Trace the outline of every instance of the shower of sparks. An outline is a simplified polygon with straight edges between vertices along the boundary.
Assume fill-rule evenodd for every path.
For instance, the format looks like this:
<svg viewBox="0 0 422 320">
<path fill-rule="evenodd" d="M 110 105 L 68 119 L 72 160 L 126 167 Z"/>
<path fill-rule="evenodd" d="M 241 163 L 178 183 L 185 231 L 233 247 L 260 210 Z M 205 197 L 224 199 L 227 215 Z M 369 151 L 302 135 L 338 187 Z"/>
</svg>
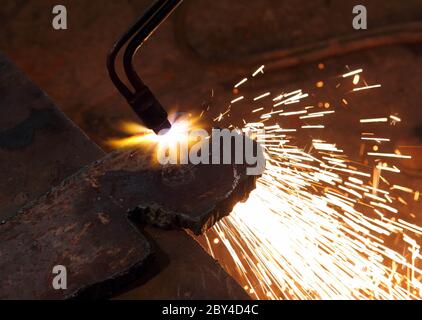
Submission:
<svg viewBox="0 0 422 320">
<path fill-rule="evenodd" d="M 398 152 L 366 152 L 368 156 L 378 157 L 373 168 L 351 161 L 341 148 L 333 143 L 314 137 L 310 151 L 296 145 L 293 134 L 302 129 L 325 128 L 323 124 L 304 123 L 295 128 L 283 128 L 282 117 L 273 125 L 266 124 L 274 115 L 285 116 L 296 116 L 301 121 L 321 120 L 335 114 L 334 110 L 308 113 L 314 106 L 307 105 L 300 110 L 285 112 L 277 107 L 294 103 L 298 107 L 308 95 L 301 90 L 278 94 L 273 97 L 273 110 L 265 112 L 263 107 L 253 107 L 251 111 L 258 121 L 244 123 L 244 130 L 256 132 L 256 138 L 264 148 L 267 164 L 265 172 L 258 180 L 256 188 L 245 203 L 239 203 L 230 215 L 215 225 L 200 241 L 213 257 L 218 259 L 252 297 L 258 299 L 420 299 L 422 295 L 422 279 L 420 243 L 422 228 L 398 218 L 397 203 L 408 204 L 401 195 L 410 194 L 416 202 L 420 197 L 420 192 L 404 186 L 389 183 L 383 173 L 397 174 L 401 171 L 394 165 L 386 163 L 384 158 L 411 158 Z M 381 148 L 381 142 L 388 143 L 390 139 L 376 136 L 374 132 L 363 132 L 361 141 L 378 143 L 375 149 Z M 359 83 L 363 69 L 344 73 L 343 78 L 354 77 L 353 85 Z M 388 123 L 388 118 L 360 119 L 361 126 L 375 122 Z M 376 85 L 353 89 L 353 92 L 381 87 Z M 396 115 L 390 120 L 401 121 Z M 259 68 L 253 75 L 259 75 Z M 343 99 L 344 106 L 349 104 Z"/>
<path fill-rule="evenodd" d="M 399 210 L 399 205 L 407 205 L 409 201 L 420 201 L 420 191 L 394 182 L 394 176 L 399 174 L 400 170 L 393 161 L 412 158 L 386 146 L 391 140 L 365 128 L 360 137 L 362 144 L 371 143 L 370 147 L 374 152 L 361 148 L 361 156 L 367 156 L 375 163 L 372 167 L 350 159 L 340 145 L 316 136 L 326 130 L 305 130 L 310 129 L 324 129 L 323 119 L 337 115 L 333 105 L 325 101 L 312 106 L 303 101 L 310 96 L 301 89 L 288 92 L 279 92 L 272 97 L 270 93 L 265 96 L 273 99 L 271 105 L 253 105 L 253 97 L 241 96 L 233 100 L 225 112 L 213 117 L 214 121 L 229 128 L 239 128 L 236 124 L 228 123 L 234 103 L 244 99 L 251 102 L 250 114 L 256 119 L 250 123 L 243 119 L 242 129 L 253 134 L 263 147 L 267 161 L 266 170 L 257 182 L 257 186 L 245 203 L 237 204 L 230 215 L 219 222 L 202 237 L 197 240 L 212 254 L 254 299 L 422 299 L 422 279 L 420 243 L 422 228 L 404 220 Z M 123 129 L 129 136 L 125 138 L 110 140 L 110 145 L 117 148 L 131 148 L 147 144 L 177 144 L 178 137 L 197 126 L 195 121 L 174 121 L 170 119 L 173 124 L 171 132 L 163 136 L 158 136 L 136 124 L 125 123 Z M 402 121 L 396 114 L 385 118 L 360 119 L 355 125 L 375 127 L 373 123 L 387 125 Z M 299 146 L 295 135 L 304 131 L 313 137 L 309 146 Z M 360 69 L 342 75 L 346 78 L 358 75 L 365 82 Z M 377 85 L 353 89 L 350 93 L 381 87 Z M 254 78 L 263 73 L 264 65 L 253 73 Z M 237 83 L 238 87 L 245 83 L 246 78 Z M 201 115 L 211 111 L 208 107 Z M 319 64 L 318 69 L 324 69 L 323 64 Z M 350 104 L 342 98 L 343 105 Z"/>
</svg>

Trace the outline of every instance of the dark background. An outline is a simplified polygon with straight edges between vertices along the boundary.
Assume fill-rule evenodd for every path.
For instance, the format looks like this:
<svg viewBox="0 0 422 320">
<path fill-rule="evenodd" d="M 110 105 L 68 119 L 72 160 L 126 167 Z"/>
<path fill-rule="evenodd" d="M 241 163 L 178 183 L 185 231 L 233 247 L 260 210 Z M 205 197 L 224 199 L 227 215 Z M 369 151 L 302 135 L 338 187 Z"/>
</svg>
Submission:
<svg viewBox="0 0 422 320">
<path fill-rule="evenodd" d="M 176 108 L 181 111 L 198 110 L 213 88 L 216 92 L 216 108 L 225 103 L 233 85 L 249 68 L 238 70 L 249 58 L 275 50 L 287 50 L 327 40 L 339 39 L 352 34 L 364 36 L 366 31 L 355 31 L 352 27 L 352 7 L 357 4 L 364 4 L 368 10 L 368 31 L 381 30 L 387 27 L 422 20 L 422 2 L 418 0 L 395 1 L 391 0 L 370 0 L 357 2 L 348 0 L 300 0 L 292 1 L 270 0 L 187 0 L 172 17 L 151 39 L 137 59 L 138 68 L 145 81 L 168 108 Z M 102 145 L 116 119 L 133 117 L 131 112 L 109 81 L 105 67 L 106 54 L 115 40 L 151 2 L 143 0 L 67 0 L 58 2 L 53 0 L 3 0 L 0 7 L 0 49 L 19 65 L 31 78 L 53 98 L 63 111 L 94 139 L 98 144 Z M 326 76 L 345 71 L 344 65 L 369 67 L 368 75 L 375 83 L 391 81 L 393 85 L 388 91 L 403 90 L 407 92 L 395 92 L 397 100 L 388 105 L 391 96 L 381 101 L 384 108 L 404 108 L 406 114 L 419 110 L 420 93 L 411 85 L 421 82 L 420 44 L 405 44 L 358 52 L 346 57 L 341 56 L 328 60 Z M 274 71 L 274 77 L 280 87 L 303 87 L 325 77 L 315 69 L 316 61 L 298 67 Z M 68 12 L 68 31 L 54 31 L 51 25 L 52 7 L 57 4 L 66 5 Z M 404 79 L 407 83 L 405 89 L 397 87 Z"/>
</svg>

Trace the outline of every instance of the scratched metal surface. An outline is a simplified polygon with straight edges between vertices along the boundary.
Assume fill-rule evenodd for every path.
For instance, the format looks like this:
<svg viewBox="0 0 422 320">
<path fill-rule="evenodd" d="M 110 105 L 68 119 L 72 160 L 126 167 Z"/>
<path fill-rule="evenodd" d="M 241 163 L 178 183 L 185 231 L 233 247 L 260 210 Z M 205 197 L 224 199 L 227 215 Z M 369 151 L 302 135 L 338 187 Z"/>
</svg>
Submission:
<svg viewBox="0 0 422 320">
<path fill-rule="evenodd" d="M 216 221 L 220 216 L 229 214 L 236 203 L 244 199 L 254 187 L 255 177 L 246 175 L 246 166 L 236 165 L 220 165 L 172 166 L 171 170 L 152 161 L 153 152 L 138 150 L 111 153 L 76 173 L 35 201 L 26 206 L 15 216 L 0 226 L 0 299 L 51 299 L 70 298 L 80 295 L 91 298 L 102 298 L 116 287 L 128 284 L 126 279 L 141 275 L 152 254 L 151 245 L 129 220 L 127 214 L 137 208 L 141 209 L 131 214 L 143 221 L 168 229 L 188 228 L 195 232 L 199 232 Z M 52 270 L 55 265 L 64 265 L 69 269 L 67 290 L 55 290 L 52 286 Z"/>
<path fill-rule="evenodd" d="M 1 229 L 15 232 L 13 239 L 2 239 L 3 249 L 1 255 L 4 267 L 1 273 L 3 283 L 1 298 L 21 297 L 34 298 L 105 297 L 115 292 L 127 291 L 118 298 L 143 299 L 248 299 L 247 295 L 237 283 L 184 231 L 167 231 L 151 227 L 141 228 L 142 237 L 125 216 L 81 215 L 74 227 L 81 233 L 73 232 L 74 237 L 68 240 L 69 234 L 60 227 L 60 223 L 66 224 L 66 217 L 56 212 L 58 236 L 64 245 L 61 252 L 54 250 L 57 244 L 52 233 L 44 232 L 42 226 L 36 230 L 32 224 L 37 217 L 29 215 L 11 219 L 20 207 L 43 194 L 66 177 L 77 171 L 85 164 L 101 157 L 105 154 L 59 111 L 40 89 L 34 84 L 0 52 L 0 144 L 0 166 L 1 180 L 8 182 L 0 184 L 1 198 L 0 214 L 3 220 L 8 219 Z M 71 259 L 73 253 L 86 260 L 88 267 L 70 271 L 78 286 L 74 286 L 67 293 L 53 292 L 46 287 L 51 284 L 52 276 L 49 272 L 53 265 Z M 19 268 L 26 269 L 22 283 L 16 283 L 13 290 L 5 290 L 4 285 L 12 286 L 13 275 L 21 260 L 25 260 Z M 109 257 L 100 261 L 92 261 L 101 256 L 95 249 L 106 247 L 107 239 L 116 240 L 115 248 L 108 253 Z M 45 254 L 46 260 L 43 265 L 33 265 L 42 246 L 47 247 Z M 46 223 L 53 218 L 49 209 L 38 211 L 38 217 Z M 25 244 L 30 250 L 24 254 L 18 254 L 20 244 Z M 87 223 L 95 230 L 94 234 L 83 232 Z M 125 257 L 122 247 L 135 249 Z M 108 246 L 113 246 L 113 241 L 108 241 Z M 37 284 L 39 291 L 33 289 Z M 153 250 L 154 258 L 150 259 Z M 30 241 L 36 238 L 40 241 Z M 129 286 L 122 285 L 131 282 Z"/>
</svg>

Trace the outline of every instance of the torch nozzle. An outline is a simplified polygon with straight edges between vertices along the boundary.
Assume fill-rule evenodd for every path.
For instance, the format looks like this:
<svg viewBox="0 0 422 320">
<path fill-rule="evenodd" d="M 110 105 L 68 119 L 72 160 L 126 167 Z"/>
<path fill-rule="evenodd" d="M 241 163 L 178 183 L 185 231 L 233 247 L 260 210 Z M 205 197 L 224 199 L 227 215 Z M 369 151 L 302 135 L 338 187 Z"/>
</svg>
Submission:
<svg viewBox="0 0 422 320">
<path fill-rule="evenodd" d="M 168 120 L 168 114 L 146 85 L 143 82 L 134 68 L 133 61 L 135 54 L 142 45 L 154 31 L 183 0 L 156 0 L 152 5 L 119 40 L 115 43 L 110 52 L 107 59 L 107 66 L 111 80 L 118 90 L 126 99 L 140 119 L 142 120 L 146 127 L 152 130 L 157 134 L 164 130 L 167 131 L 171 128 L 171 124 Z M 126 76 L 133 88 L 131 89 L 122 81 L 117 73 L 115 63 L 119 52 L 124 46 L 129 41 L 123 56 L 123 65 Z"/>
<path fill-rule="evenodd" d="M 168 119 L 166 119 L 161 125 L 153 129 L 152 130 L 158 135 L 163 135 L 170 131 L 170 130 L 172 126 Z"/>
<path fill-rule="evenodd" d="M 134 111 L 137 115 L 142 121 L 147 128 L 153 130 L 157 135 L 164 133 L 160 131 L 166 130 L 166 132 L 171 128 L 171 124 L 168 119 L 168 115 L 166 111 L 155 97 L 148 87 L 144 85 L 144 86 L 137 91 L 129 101 L 128 101 Z"/>
</svg>

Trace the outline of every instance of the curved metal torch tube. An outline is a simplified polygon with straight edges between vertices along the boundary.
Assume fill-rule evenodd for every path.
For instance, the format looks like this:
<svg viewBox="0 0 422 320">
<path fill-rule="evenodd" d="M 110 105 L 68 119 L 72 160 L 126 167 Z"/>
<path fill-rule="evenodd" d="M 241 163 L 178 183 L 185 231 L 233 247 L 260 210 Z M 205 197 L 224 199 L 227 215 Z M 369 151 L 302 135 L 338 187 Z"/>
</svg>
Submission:
<svg viewBox="0 0 422 320">
<path fill-rule="evenodd" d="M 133 60 L 135 55 L 144 42 L 151 36 L 156 29 L 176 8 L 183 0 L 158 0 L 154 6 L 154 7 L 158 9 L 154 12 L 148 12 L 147 22 L 132 39 L 126 49 L 124 55 L 124 66 L 125 72 L 130 82 L 135 89 L 136 90 L 143 90 L 145 86 L 135 70 L 133 64 Z"/>
<path fill-rule="evenodd" d="M 157 0 L 146 12 L 116 43 L 108 55 L 107 66 L 111 80 L 119 91 L 126 99 L 134 111 L 149 129 L 151 129 L 157 134 L 172 127 L 167 118 L 168 114 L 146 85 L 142 81 L 133 68 L 133 57 L 142 44 L 166 18 L 183 0 Z M 115 68 L 115 62 L 119 52 L 130 39 L 132 39 L 125 51 L 123 64 L 127 78 L 134 89 L 133 93 L 119 77 Z"/>
<path fill-rule="evenodd" d="M 140 17 L 118 41 L 114 44 L 107 57 L 107 68 L 111 79 L 113 83 L 122 95 L 128 100 L 133 96 L 131 91 L 119 77 L 116 70 L 115 66 L 117 57 L 120 51 L 123 47 L 136 33 L 148 20 L 148 16 L 149 17 L 160 8 L 162 4 L 158 1 L 151 5 L 151 7 L 147 9 L 146 13 Z"/>
</svg>

